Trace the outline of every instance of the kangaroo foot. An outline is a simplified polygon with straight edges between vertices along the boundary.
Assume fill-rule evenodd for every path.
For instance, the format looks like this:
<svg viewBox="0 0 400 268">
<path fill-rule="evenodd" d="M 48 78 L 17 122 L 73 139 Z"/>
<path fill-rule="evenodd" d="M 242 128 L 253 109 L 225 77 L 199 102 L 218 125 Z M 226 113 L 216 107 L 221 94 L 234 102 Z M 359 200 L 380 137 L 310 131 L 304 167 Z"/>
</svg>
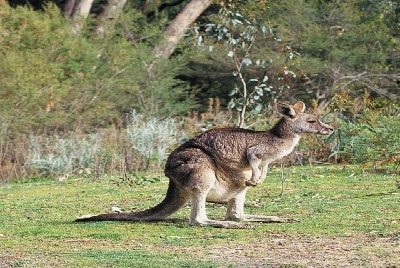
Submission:
<svg viewBox="0 0 400 268">
<path fill-rule="evenodd" d="M 208 220 L 204 220 L 206 221 L 196 222 L 190 222 L 190 225 L 195 226 L 210 226 L 218 228 L 233 229 L 250 229 L 254 230 L 255 228 L 253 225 L 244 223 L 240 223 L 232 221 L 226 221 Z"/>
</svg>

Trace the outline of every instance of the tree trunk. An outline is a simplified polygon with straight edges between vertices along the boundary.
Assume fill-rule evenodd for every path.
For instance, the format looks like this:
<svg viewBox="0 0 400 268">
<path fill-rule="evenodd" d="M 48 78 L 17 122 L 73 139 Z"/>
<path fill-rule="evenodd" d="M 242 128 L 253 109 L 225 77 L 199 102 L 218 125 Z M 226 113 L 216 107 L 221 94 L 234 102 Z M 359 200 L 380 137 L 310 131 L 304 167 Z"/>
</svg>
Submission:
<svg viewBox="0 0 400 268">
<path fill-rule="evenodd" d="M 109 0 L 105 6 L 104 6 L 103 10 L 100 15 L 101 19 L 98 26 L 97 26 L 96 30 L 98 34 L 104 36 L 107 30 L 107 26 L 109 22 L 113 21 L 122 13 L 124 5 L 126 4 L 127 0 Z"/>
<path fill-rule="evenodd" d="M 89 14 L 91 8 L 94 0 L 79 0 L 77 4 L 76 9 L 73 15 L 75 17 L 81 17 L 86 18 Z"/>
<path fill-rule="evenodd" d="M 73 24 L 72 29 L 74 33 L 77 33 L 81 31 L 83 27 L 83 21 L 89 14 L 94 0 L 68 0 L 65 5 L 63 10 L 65 15 L 70 17 L 73 18 L 74 23 Z"/>
<path fill-rule="evenodd" d="M 65 15 L 73 18 L 80 17 L 86 18 L 88 16 L 94 0 L 68 0 L 65 4 L 63 10 Z"/>
<path fill-rule="evenodd" d="M 118 17 L 127 1 L 128 0 L 109 0 L 106 6 L 105 6 L 101 15 L 103 17 L 110 20 L 115 19 Z"/>
<path fill-rule="evenodd" d="M 65 16 L 70 17 L 72 17 L 73 14 L 75 9 L 76 0 L 67 0 L 67 1 L 64 6 L 63 9 L 63 13 L 64 11 Z"/>
<path fill-rule="evenodd" d="M 157 45 L 153 50 L 156 56 L 159 57 L 168 58 L 172 54 L 180 40 L 185 32 L 187 27 L 196 19 L 200 16 L 203 11 L 212 3 L 212 0 L 191 0 L 181 11 L 164 32 L 165 40 L 164 38 L 164 43 Z"/>
</svg>

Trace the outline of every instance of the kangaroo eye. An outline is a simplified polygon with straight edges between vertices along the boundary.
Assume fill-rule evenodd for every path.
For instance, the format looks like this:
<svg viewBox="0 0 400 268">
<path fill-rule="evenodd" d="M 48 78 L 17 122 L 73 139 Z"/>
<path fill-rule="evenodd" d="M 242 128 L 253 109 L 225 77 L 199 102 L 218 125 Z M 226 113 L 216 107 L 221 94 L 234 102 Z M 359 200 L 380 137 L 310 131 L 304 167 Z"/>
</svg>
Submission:
<svg viewBox="0 0 400 268">
<path fill-rule="evenodd" d="M 315 123 L 318 121 L 315 119 L 309 119 L 308 122 L 311 123 Z"/>
</svg>

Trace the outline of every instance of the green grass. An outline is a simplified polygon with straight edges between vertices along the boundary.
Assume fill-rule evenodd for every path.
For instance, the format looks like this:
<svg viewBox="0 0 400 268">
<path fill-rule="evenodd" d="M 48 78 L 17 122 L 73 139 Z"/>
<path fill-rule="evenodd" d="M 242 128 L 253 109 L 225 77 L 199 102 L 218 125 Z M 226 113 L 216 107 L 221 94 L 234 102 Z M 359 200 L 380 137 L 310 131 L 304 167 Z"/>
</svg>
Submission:
<svg viewBox="0 0 400 268">
<path fill-rule="evenodd" d="M 167 187 L 167 179 L 144 186 L 117 185 L 110 180 L 92 182 L 87 179 L 76 178 L 61 182 L 48 179 L 44 180 L 26 181 L 0 185 L 0 267 L 220 267 L 224 262 L 225 267 L 232 263 L 227 263 L 222 259 L 213 259 L 215 248 L 228 245 L 233 248 L 249 244 L 268 243 L 270 234 L 297 237 L 302 236 L 311 238 L 354 237 L 362 235 L 387 237 L 400 244 L 400 191 L 396 174 L 366 172 L 358 167 L 326 166 L 311 167 L 294 167 L 285 169 L 284 193 L 281 198 L 281 170 L 277 168 L 271 170 L 265 183 L 249 191 L 246 209 L 247 213 L 282 216 L 300 220 L 289 224 L 269 224 L 255 223 L 256 230 L 229 230 L 206 227 L 192 227 L 187 224 L 190 207 L 186 207 L 166 221 L 146 223 L 112 222 L 86 223 L 73 223 L 76 216 L 106 212 L 114 205 L 126 210 L 138 210 L 154 205 L 163 198 Z M 224 218 L 226 206 L 222 204 L 208 204 L 208 213 L 210 218 Z M 377 252 L 382 249 L 370 249 Z"/>
</svg>

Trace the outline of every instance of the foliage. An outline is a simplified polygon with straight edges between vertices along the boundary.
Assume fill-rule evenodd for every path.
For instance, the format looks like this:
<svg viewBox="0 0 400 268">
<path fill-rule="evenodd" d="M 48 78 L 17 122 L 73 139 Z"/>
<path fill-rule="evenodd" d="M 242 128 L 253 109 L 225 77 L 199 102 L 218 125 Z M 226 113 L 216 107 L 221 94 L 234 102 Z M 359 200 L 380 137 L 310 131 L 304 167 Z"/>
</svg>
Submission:
<svg viewBox="0 0 400 268">
<path fill-rule="evenodd" d="M 359 151 L 356 151 L 356 162 L 371 162 L 373 161 L 376 166 L 385 163 L 393 163 L 400 164 L 400 107 L 395 104 L 391 104 L 390 106 L 379 111 L 372 111 L 367 122 L 370 128 L 366 128 L 371 131 L 365 135 L 361 135 L 363 147 L 359 148 Z"/>
<path fill-rule="evenodd" d="M 398 127 L 396 115 L 384 109 L 382 105 L 374 106 L 363 102 L 387 102 L 391 109 L 398 106 L 400 41 L 399 36 L 399 2 L 386 0 L 306 1 L 300 5 L 295 0 L 269 1 L 250 1 L 230 0 L 213 4 L 194 24 L 188 37 L 195 46 L 183 42 L 169 60 L 154 58 L 153 46 L 161 41 L 163 30 L 185 3 L 156 1 L 142 7 L 143 1 L 131 1 L 119 17 L 105 22 L 99 17 L 93 16 L 88 18 L 81 33 L 77 35 L 71 32 L 71 23 L 51 1 L 39 7 L 42 2 L 31 3 L 33 7 L 19 5 L 18 1 L 12 1 L 13 9 L 4 1 L 0 1 L 0 114 L 0 179 L 4 181 L 14 177 L 30 177 L 27 163 L 40 174 L 63 174 L 92 165 L 93 174 L 116 173 L 128 173 L 145 168 L 159 168 L 165 156 L 165 148 L 147 158 L 130 144 L 137 132 L 127 139 L 126 127 L 131 123 L 128 115 L 133 109 L 147 118 L 163 119 L 188 114 L 195 114 L 195 119 L 188 117 L 184 127 L 191 137 L 202 127 L 234 125 L 236 111 L 239 115 L 238 125 L 264 130 L 273 124 L 274 118 L 270 103 L 277 101 L 292 102 L 302 99 L 317 115 L 326 115 L 324 121 L 334 121 L 337 130 L 326 145 L 320 137 L 305 137 L 298 149 L 307 158 L 325 161 L 331 148 L 331 158 L 337 161 L 377 162 L 396 162 L 398 149 L 396 141 L 386 144 L 379 137 L 396 137 Z M 64 158 L 52 149 L 58 146 L 67 153 L 67 147 L 61 147 L 61 139 L 73 151 L 85 150 L 84 142 L 94 142 L 89 135 L 99 136 L 101 152 L 89 161 L 77 160 L 79 164 L 67 162 L 52 171 L 43 164 Z M 34 140 L 38 141 L 38 162 L 25 161 Z M 338 110 L 337 97 L 348 93 L 349 102 Z M 213 99 L 218 100 L 218 110 L 210 114 L 208 102 Z M 98 13 L 103 2 L 98 2 L 94 8 Z M 303 56 L 287 61 L 295 56 L 298 51 Z"/>
<path fill-rule="evenodd" d="M 276 102 L 284 90 L 291 87 L 285 86 L 274 89 L 265 70 L 270 66 L 273 60 L 257 54 L 253 55 L 253 47 L 263 42 L 271 42 L 271 40 L 278 42 L 283 41 L 274 34 L 276 26 L 270 27 L 263 17 L 254 16 L 253 12 L 246 10 L 242 4 L 236 3 L 236 1 L 228 1 L 222 4 L 219 13 L 215 18 L 211 17 L 211 21 L 207 23 L 193 26 L 186 36 L 186 40 L 201 48 L 209 50 L 211 54 L 216 46 L 225 48 L 227 56 L 232 59 L 233 67 L 232 75 L 237 78 L 230 84 L 232 88 L 228 94 L 230 98 L 228 105 L 228 109 L 236 109 L 238 120 L 237 126 L 244 127 L 249 121 L 249 115 L 261 116 L 261 112 L 267 107 L 266 103 L 271 102 Z M 288 61 L 294 59 L 295 55 L 300 55 L 293 52 L 289 44 L 285 44 L 282 50 L 286 55 L 286 60 L 283 74 L 286 76 L 292 75 L 295 77 L 294 73 L 288 69 Z M 255 77 L 254 72 L 259 72 Z M 278 78 L 279 81 L 284 78 Z"/>
<path fill-rule="evenodd" d="M 33 168 L 43 176 L 47 176 L 51 177 L 63 174 L 76 173 L 80 170 L 90 174 L 91 170 L 94 166 L 95 159 L 100 151 L 100 144 L 99 135 L 93 134 L 86 137 L 80 137 L 76 135 L 71 138 L 63 138 L 58 136 L 48 137 L 41 141 L 39 137 L 31 137 L 29 147 L 29 153 L 26 159 L 26 164 L 28 168 Z"/>
<path fill-rule="evenodd" d="M 325 102 L 338 91 L 351 91 L 354 97 L 361 97 L 366 89 L 375 97 L 380 96 L 395 99 L 396 86 L 395 81 L 399 78 L 395 69 L 399 67 L 393 64 L 393 56 L 398 55 L 399 47 L 399 41 L 397 37 L 390 33 L 391 24 L 377 17 L 386 17 L 385 13 L 375 13 L 365 12 L 368 6 L 379 6 L 386 1 L 369 1 L 355 0 L 338 2 L 326 1 L 309 1 L 299 11 L 291 13 L 293 17 L 287 21 L 282 18 L 276 18 L 284 24 L 281 28 L 292 28 L 292 47 L 302 54 L 300 62 L 294 70 L 303 74 L 299 76 L 300 87 L 319 101 Z M 394 5 L 392 11 L 396 10 Z"/>
<path fill-rule="evenodd" d="M 172 146 L 180 143 L 185 137 L 185 133 L 181 129 L 184 121 L 178 121 L 173 118 L 168 118 L 161 120 L 154 117 L 150 118 L 146 118 L 143 114 L 139 114 L 135 111 L 132 111 L 130 115 L 130 121 L 127 127 L 126 131 L 128 143 L 131 144 L 133 151 L 139 154 L 141 158 L 146 163 L 145 168 L 149 168 L 150 161 L 156 163 L 156 167 L 161 170 L 161 165 L 167 160 L 168 154 Z"/>
<path fill-rule="evenodd" d="M 0 114 L 0 158 L 1 164 L 0 177 L 2 181 L 14 177 L 23 177 L 31 175 L 58 176 L 90 167 L 93 172 L 100 175 L 107 171 L 123 173 L 141 169 L 141 161 L 137 162 L 126 149 L 126 145 L 102 136 L 112 124 L 117 130 L 125 127 L 127 114 L 133 109 L 151 116 L 174 116 L 184 114 L 195 106 L 194 100 L 188 92 L 186 83 L 175 77 L 186 64 L 179 56 L 169 60 L 155 60 L 152 50 L 152 45 L 160 36 L 161 30 L 159 25 L 147 23 L 147 18 L 135 9 L 126 12 L 111 23 L 105 24 L 106 34 L 102 35 L 95 34 L 96 19 L 88 20 L 81 34 L 77 36 L 71 32 L 71 21 L 63 17 L 60 10 L 49 1 L 41 10 L 36 11 L 29 7 L 19 6 L 12 8 L 5 3 L 0 4 L 0 53 L 2 57 L 0 64 Z M 88 147 L 84 142 L 93 142 L 89 135 L 101 136 L 101 153 L 87 155 L 81 151 Z M 37 156 L 32 157 L 34 141 L 37 141 Z M 76 156 L 80 159 L 73 160 L 67 158 Z M 93 151 L 97 145 L 93 144 Z"/>
<path fill-rule="evenodd" d="M 149 118 L 132 110 L 126 132 L 114 131 L 104 131 L 92 134 L 85 134 L 71 133 L 63 136 L 55 135 L 50 137 L 34 136 L 29 137 L 28 152 L 24 159 L 27 174 L 43 177 L 58 177 L 61 181 L 74 174 L 81 174 L 98 179 L 107 174 L 120 174 L 123 182 L 132 171 L 151 170 L 160 171 L 167 158 L 168 154 L 172 147 L 178 145 L 185 137 L 185 133 L 180 129 L 183 123 L 172 118 L 158 119 L 154 117 Z M 136 183 L 142 184 L 150 181 L 154 178 L 147 179 L 143 178 Z"/>
<path fill-rule="evenodd" d="M 96 127 L 105 127 L 116 121 L 121 125 L 124 114 L 133 109 L 140 111 L 144 110 L 151 115 L 178 115 L 193 106 L 193 101 L 186 94 L 186 85 L 175 78 L 176 72 L 185 65 L 178 58 L 170 61 L 154 60 L 151 49 L 151 41 L 160 33 L 154 28 L 150 34 L 150 26 L 138 29 L 138 25 L 145 25 L 145 18 L 134 10 L 119 18 L 113 31 L 108 31 L 106 36 L 92 35 L 89 23 L 84 34 L 76 36 L 72 34 L 69 21 L 62 16 L 58 8 L 49 2 L 43 11 L 34 11 L 26 7 L 11 8 L 7 6 L 1 6 L 1 40 L 0 51 L 3 59 L 0 64 L 0 70 L 3 78 L 0 83 L 2 89 L 0 104 L 3 119 L 14 132 L 25 132 L 48 130 L 71 130 L 82 129 L 89 132 Z M 147 32 L 151 37 L 143 39 L 143 31 Z M 125 37 L 131 35 L 131 40 Z"/>
<path fill-rule="evenodd" d="M 356 163 L 372 164 L 375 166 L 388 163 L 400 163 L 400 132 L 399 113 L 400 109 L 397 103 L 388 103 L 386 107 L 378 107 L 383 104 L 378 101 L 372 101 L 366 96 L 363 98 L 353 99 L 346 95 L 338 95 L 332 100 L 331 107 L 334 109 L 339 125 L 335 132 L 328 138 L 328 142 L 335 141 L 331 155 L 337 158 L 339 154 L 345 161 L 352 161 Z"/>
<path fill-rule="evenodd" d="M 252 4 L 248 3 L 241 9 L 237 8 L 242 1 L 224 1 L 229 10 L 237 10 L 247 18 L 252 18 L 251 23 L 261 22 L 283 41 L 281 42 L 258 37 L 251 49 L 250 59 L 265 59 L 269 62 L 262 71 L 248 65 L 246 74 L 250 78 L 256 78 L 261 82 L 266 74 L 268 78 L 268 86 L 272 86 L 281 100 L 290 101 L 301 99 L 309 104 L 315 98 L 322 109 L 326 109 L 330 98 L 337 92 L 350 90 L 353 97 L 361 97 L 367 89 L 373 97 L 398 98 L 398 84 L 395 82 L 400 80 L 398 69 L 400 44 L 397 32 L 392 30 L 396 25 L 398 2 L 372 1 L 308 1 L 299 5 L 297 1 L 285 0 L 277 2 L 258 1 Z M 237 71 L 232 60 L 225 58 L 229 51 L 220 48 L 224 43 L 212 44 L 212 51 L 208 52 L 210 43 L 207 37 L 213 25 L 223 24 L 222 19 L 215 15 L 200 18 L 193 28 L 192 36 L 199 36 L 206 45 L 208 59 L 197 57 L 189 65 L 190 69 L 186 71 L 187 79 L 196 82 L 192 86 L 199 86 L 203 89 L 199 94 L 205 98 L 219 97 L 226 106 L 231 98 L 229 94 L 236 84 L 243 85 L 237 77 L 233 79 L 230 74 Z M 288 63 L 283 55 L 288 44 L 288 52 L 298 51 L 302 56 Z M 239 3 L 232 8 L 228 3 Z M 198 37 L 192 42 L 198 46 Z M 246 24 L 236 24 L 245 28 Z"/>
</svg>

